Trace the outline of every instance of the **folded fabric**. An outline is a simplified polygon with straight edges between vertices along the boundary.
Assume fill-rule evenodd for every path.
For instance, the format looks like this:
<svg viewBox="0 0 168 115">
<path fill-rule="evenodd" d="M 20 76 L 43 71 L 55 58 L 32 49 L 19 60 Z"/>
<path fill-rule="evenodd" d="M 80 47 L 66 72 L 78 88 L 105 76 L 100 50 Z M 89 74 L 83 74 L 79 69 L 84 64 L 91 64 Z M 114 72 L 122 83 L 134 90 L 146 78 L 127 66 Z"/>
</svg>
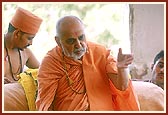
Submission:
<svg viewBox="0 0 168 115">
<path fill-rule="evenodd" d="M 37 88 L 37 77 L 38 69 L 28 69 L 28 70 L 20 74 L 19 75 L 20 79 L 18 81 L 22 86 L 25 92 L 25 94 L 26 96 L 29 109 L 29 111 L 35 111 L 36 109 L 35 101 L 36 99 L 37 94 L 36 96 Z"/>
<path fill-rule="evenodd" d="M 20 83 L 7 83 L 9 84 L 4 84 L 4 111 L 27 111 L 29 110 L 26 97 L 24 90 Z"/>
</svg>

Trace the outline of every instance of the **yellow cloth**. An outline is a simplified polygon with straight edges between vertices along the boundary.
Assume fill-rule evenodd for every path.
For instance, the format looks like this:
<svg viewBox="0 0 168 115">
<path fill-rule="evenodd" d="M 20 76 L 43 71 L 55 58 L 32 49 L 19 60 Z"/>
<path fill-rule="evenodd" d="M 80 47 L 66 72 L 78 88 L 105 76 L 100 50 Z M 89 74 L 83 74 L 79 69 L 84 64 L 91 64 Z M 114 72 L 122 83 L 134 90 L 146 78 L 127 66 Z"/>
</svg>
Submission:
<svg viewBox="0 0 168 115">
<path fill-rule="evenodd" d="M 18 77 L 20 77 L 20 79 L 18 81 L 22 86 L 25 92 L 26 97 L 27 99 L 29 110 L 30 111 L 35 111 L 36 109 L 35 103 L 36 97 L 37 85 L 37 81 L 36 83 L 37 77 L 38 69 L 28 69 L 28 70 L 22 73 L 20 73 Z"/>
</svg>

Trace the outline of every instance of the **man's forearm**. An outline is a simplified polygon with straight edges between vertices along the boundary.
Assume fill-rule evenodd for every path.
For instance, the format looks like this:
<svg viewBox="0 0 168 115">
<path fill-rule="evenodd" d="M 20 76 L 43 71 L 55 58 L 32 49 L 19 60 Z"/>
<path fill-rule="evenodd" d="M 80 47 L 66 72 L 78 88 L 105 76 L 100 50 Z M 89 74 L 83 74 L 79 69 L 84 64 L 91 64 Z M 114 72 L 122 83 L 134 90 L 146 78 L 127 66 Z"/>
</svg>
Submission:
<svg viewBox="0 0 168 115">
<path fill-rule="evenodd" d="M 129 78 L 127 68 L 118 68 L 118 74 L 114 74 L 110 73 L 107 74 L 110 79 L 114 85 L 117 89 L 123 91 L 127 89 L 129 81 Z"/>
<path fill-rule="evenodd" d="M 127 89 L 129 80 L 127 68 L 118 68 L 118 74 L 117 81 L 119 86 L 118 86 L 121 91 L 122 89 L 122 91 Z"/>
</svg>

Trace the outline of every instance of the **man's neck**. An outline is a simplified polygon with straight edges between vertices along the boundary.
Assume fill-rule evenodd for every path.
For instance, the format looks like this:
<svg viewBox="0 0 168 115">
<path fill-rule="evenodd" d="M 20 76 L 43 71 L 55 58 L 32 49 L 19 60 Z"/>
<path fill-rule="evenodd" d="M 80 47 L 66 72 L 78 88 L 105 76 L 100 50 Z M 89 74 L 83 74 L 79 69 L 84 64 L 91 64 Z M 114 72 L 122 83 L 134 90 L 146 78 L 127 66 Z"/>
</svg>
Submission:
<svg viewBox="0 0 168 115">
<path fill-rule="evenodd" d="M 12 36 L 10 33 L 8 33 L 4 35 L 4 47 L 6 47 L 8 49 L 15 49 L 13 45 Z"/>
</svg>

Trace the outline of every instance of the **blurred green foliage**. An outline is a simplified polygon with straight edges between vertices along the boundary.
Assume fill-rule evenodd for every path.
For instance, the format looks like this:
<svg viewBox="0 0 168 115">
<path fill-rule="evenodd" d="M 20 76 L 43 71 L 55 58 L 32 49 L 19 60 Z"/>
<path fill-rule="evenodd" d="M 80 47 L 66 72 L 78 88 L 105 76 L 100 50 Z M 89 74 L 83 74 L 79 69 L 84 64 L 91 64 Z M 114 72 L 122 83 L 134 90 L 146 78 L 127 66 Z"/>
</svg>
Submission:
<svg viewBox="0 0 168 115">
<path fill-rule="evenodd" d="M 43 30 L 50 34 L 54 34 L 55 27 L 56 21 L 60 17 L 64 16 L 65 15 L 75 15 L 79 17 L 86 25 L 86 29 L 89 23 L 94 23 L 95 19 L 96 20 L 102 19 L 103 20 L 96 24 L 98 24 L 103 23 L 101 24 L 102 26 L 104 22 L 105 23 L 104 26 L 100 32 L 96 32 L 96 35 L 93 36 L 95 37 L 93 41 L 97 42 L 106 46 L 107 47 L 109 47 L 111 43 L 112 44 L 118 44 L 120 40 L 117 38 L 113 32 L 107 25 L 109 25 L 113 26 L 114 23 L 116 23 L 120 22 L 122 17 L 119 13 L 114 11 L 113 8 L 114 4 L 108 4 L 84 3 L 78 3 L 71 4 L 73 3 L 68 4 L 64 3 L 65 4 L 55 3 L 30 3 L 19 2 L 17 3 L 9 3 L 11 2 L 4 4 L 4 11 L 6 16 L 4 18 L 8 17 L 10 19 L 5 21 L 9 21 L 14 12 L 10 12 L 13 11 L 19 6 L 29 10 L 43 18 Z M 5 22 L 4 26 L 5 30 L 7 30 L 8 22 Z M 123 4 L 119 5 L 121 6 L 118 5 L 120 11 Z M 109 15 L 105 15 L 108 17 L 103 18 L 103 17 L 105 14 L 106 13 Z M 95 25 L 91 25 L 89 26 L 93 26 Z M 94 31 L 93 28 L 92 31 Z M 94 27 L 89 27 L 92 28 Z M 89 38 L 92 39 L 94 38 Z M 104 11 L 104 15 L 103 13 Z"/>
<path fill-rule="evenodd" d="M 129 31 L 128 32 L 129 27 L 128 22 L 124 22 L 127 21 L 129 16 L 129 12 L 127 12 L 128 8 L 128 4 L 122 3 L 114 3 L 104 2 L 100 3 L 90 2 L 87 3 L 81 2 L 65 3 L 67 2 L 15 2 L 17 3 L 11 2 L 3 2 L 2 5 L 2 21 L 3 33 L 6 33 L 8 26 L 8 25 L 18 6 L 28 10 L 35 14 L 43 19 L 43 21 L 38 33 L 36 40 L 35 38 L 33 44 L 35 44 L 32 48 L 35 53 L 38 53 L 37 57 L 42 58 L 48 50 L 55 46 L 55 42 L 54 37 L 56 32 L 55 27 L 58 19 L 63 16 L 68 15 L 74 15 L 78 17 L 82 20 L 85 25 L 87 40 L 101 44 L 108 48 L 111 48 L 113 52 L 114 51 L 118 51 L 117 47 L 119 47 L 117 45 L 121 44 L 121 41 L 125 40 L 124 42 L 129 39 L 127 35 L 128 35 Z M 45 49 L 39 51 L 40 48 Z"/>
</svg>

